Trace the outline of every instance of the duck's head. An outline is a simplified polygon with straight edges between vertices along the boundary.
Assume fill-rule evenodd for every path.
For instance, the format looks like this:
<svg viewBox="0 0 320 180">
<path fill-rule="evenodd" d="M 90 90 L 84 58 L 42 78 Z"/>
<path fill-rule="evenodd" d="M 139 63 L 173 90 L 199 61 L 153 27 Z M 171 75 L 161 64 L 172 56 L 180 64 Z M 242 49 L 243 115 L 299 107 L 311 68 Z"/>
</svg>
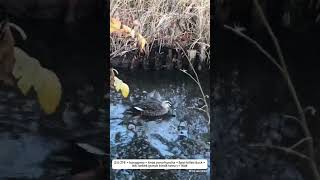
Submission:
<svg viewBox="0 0 320 180">
<path fill-rule="evenodd" d="M 171 108 L 172 106 L 171 102 L 169 101 L 163 101 L 162 104 L 163 107 L 167 109 Z"/>
</svg>

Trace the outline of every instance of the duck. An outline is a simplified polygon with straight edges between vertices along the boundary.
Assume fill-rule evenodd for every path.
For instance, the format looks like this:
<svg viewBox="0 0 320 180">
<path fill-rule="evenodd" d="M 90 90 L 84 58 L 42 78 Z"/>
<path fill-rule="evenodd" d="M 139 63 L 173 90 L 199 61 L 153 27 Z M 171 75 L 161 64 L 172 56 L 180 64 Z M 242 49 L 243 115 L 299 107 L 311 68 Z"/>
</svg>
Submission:
<svg viewBox="0 0 320 180">
<path fill-rule="evenodd" d="M 147 117 L 156 117 L 163 116 L 169 114 L 170 111 L 172 106 L 171 102 L 166 100 L 167 101 L 160 101 L 156 99 L 149 99 L 145 101 L 135 105 L 131 108 L 131 112 L 134 114 L 135 114 Z"/>
<path fill-rule="evenodd" d="M 146 97 L 139 103 L 132 105 L 130 109 L 126 111 L 129 114 L 131 114 L 144 117 L 159 117 L 168 115 L 170 116 L 174 116 L 171 112 L 173 111 L 171 102 L 167 100 L 163 100 L 159 92 L 155 90 L 146 95 Z M 148 93 L 144 91 L 143 93 Z"/>
<path fill-rule="evenodd" d="M 137 112 L 141 114 L 139 115 L 146 116 L 156 117 L 159 116 L 163 116 L 169 113 L 170 110 L 172 106 L 170 101 L 162 101 L 162 102 L 155 99 L 150 99 L 136 105 L 132 108 Z"/>
</svg>

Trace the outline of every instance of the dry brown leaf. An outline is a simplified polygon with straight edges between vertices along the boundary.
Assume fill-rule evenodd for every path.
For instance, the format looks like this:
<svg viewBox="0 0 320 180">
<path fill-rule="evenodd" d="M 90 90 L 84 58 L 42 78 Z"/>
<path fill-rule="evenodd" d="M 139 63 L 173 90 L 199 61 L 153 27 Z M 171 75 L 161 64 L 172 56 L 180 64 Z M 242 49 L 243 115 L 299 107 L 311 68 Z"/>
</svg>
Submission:
<svg viewBox="0 0 320 180">
<path fill-rule="evenodd" d="M 137 32 L 133 29 L 127 26 L 122 24 L 121 21 L 118 20 L 114 18 L 111 18 L 110 23 L 110 33 L 122 33 L 128 36 L 131 36 L 132 38 L 136 38 L 137 43 L 139 50 L 140 48 L 140 53 L 142 53 L 146 52 L 145 49 L 145 47 L 147 43 L 146 39 L 139 33 Z M 137 24 L 137 22 L 139 21 L 135 20 Z"/>
</svg>

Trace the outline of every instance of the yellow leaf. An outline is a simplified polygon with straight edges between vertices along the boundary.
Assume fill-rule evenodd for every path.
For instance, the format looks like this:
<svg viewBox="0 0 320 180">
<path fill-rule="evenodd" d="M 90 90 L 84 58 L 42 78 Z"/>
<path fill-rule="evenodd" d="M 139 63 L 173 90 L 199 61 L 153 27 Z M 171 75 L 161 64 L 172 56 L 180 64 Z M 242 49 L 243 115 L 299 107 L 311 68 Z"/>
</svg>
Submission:
<svg viewBox="0 0 320 180">
<path fill-rule="evenodd" d="M 60 102 L 62 91 L 61 85 L 59 80 L 55 73 L 45 68 L 41 68 L 38 75 L 42 78 L 40 79 L 39 83 L 35 83 L 34 89 L 36 90 L 39 102 L 43 110 L 48 114 L 55 112 Z"/>
<path fill-rule="evenodd" d="M 111 18 L 110 25 L 110 33 L 115 32 L 121 29 L 121 22 L 118 20 L 114 18 Z"/>
<path fill-rule="evenodd" d="M 116 91 L 119 91 L 122 83 L 124 82 L 115 76 L 114 77 L 114 84 Z"/>
<path fill-rule="evenodd" d="M 19 79 L 18 84 L 17 82 L 18 87 L 22 92 L 25 96 L 28 93 L 32 86 L 32 84 L 38 76 L 37 77 L 37 72 L 40 67 L 41 67 L 39 61 L 29 56 L 23 51 L 20 49 L 16 47 L 15 50 L 15 57 L 16 61 L 13 70 L 13 74 L 16 79 Z"/>
<path fill-rule="evenodd" d="M 39 102 L 41 106 L 45 113 L 50 114 L 54 112 L 59 104 L 61 97 L 62 90 L 61 89 L 61 85 L 59 80 L 55 73 L 47 69 L 42 67 L 37 59 L 31 57 L 18 47 L 15 47 L 15 57 L 16 61 L 13 70 L 13 74 L 16 79 L 18 79 L 18 84 L 17 82 L 18 87 L 25 96 L 33 86 L 37 94 Z"/>
<path fill-rule="evenodd" d="M 121 92 L 123 97 L 127 98 L 129 94 L 129 87 L 126 83 L 122 83 L 121 88 L 120 86 Z"/>
<path fill-rule="evenodd" d="M 146 39 L 139 33 L 136 32 L 131 28 L 125 25 L 124 25 L 118 20 L 114 18 L 111 18 L 110 23 L 110 33 L 116 32 L 121 33 L 125 33 L 123 34 L 130 35 L 133 39 L 135 36 L 137 41 L 138 41 L 140 52 L 145 52 L 145 46 L 147 43 Z"/>
<path fill-rule="evenodd" d="M 145 46 L 147 42 L 146 39 L 141 35 L 139 34 L 137 35 L 139 44 L 140 52 L 143 52 L 145 50 Z"/>
<path fill-rule="evenodd" d="M 14 50 L 14 54 L 16 61 L 13 70 L 12 74 L 13 72 L 14 77 L 18 79 L 27 74 L 32 76 L 35 72 L 40 66 L 40 64 L 38 60 L 27 55 L 24 51 L 17 47 L 15 47 Z M 35 76 L 31 77 L 34 78 L 34 77 Z"/>
<path fill-rule="evenodd" d="M 123 96 L 124 97 L 126 98 L 127 97 L 129 93 L 129 89 L 128 85 L 121 80 L 115 76 L 114 77 L 114 86 L 117 92 L 118 92 L 120 89 Z"/>
</svg>

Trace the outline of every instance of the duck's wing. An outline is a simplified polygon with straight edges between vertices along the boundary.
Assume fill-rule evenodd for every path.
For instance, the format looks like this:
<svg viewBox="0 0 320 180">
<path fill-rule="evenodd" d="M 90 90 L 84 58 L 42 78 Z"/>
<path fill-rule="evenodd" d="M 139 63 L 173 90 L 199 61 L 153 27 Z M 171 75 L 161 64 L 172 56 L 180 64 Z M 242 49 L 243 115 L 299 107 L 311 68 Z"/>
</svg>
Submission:
<svg viewBox="0 0 320 180">
<path fill-rule="evenodd" d="M 155 112 L 160 110 L 164 107 L 162 107 L 162 103 L 159 101 L 152 99 L 153 100 L 148 100 L 139 104 L 135 105 L 134 108 L 135 109 L 139 111 L 155 111 Z"/>
</svg>

